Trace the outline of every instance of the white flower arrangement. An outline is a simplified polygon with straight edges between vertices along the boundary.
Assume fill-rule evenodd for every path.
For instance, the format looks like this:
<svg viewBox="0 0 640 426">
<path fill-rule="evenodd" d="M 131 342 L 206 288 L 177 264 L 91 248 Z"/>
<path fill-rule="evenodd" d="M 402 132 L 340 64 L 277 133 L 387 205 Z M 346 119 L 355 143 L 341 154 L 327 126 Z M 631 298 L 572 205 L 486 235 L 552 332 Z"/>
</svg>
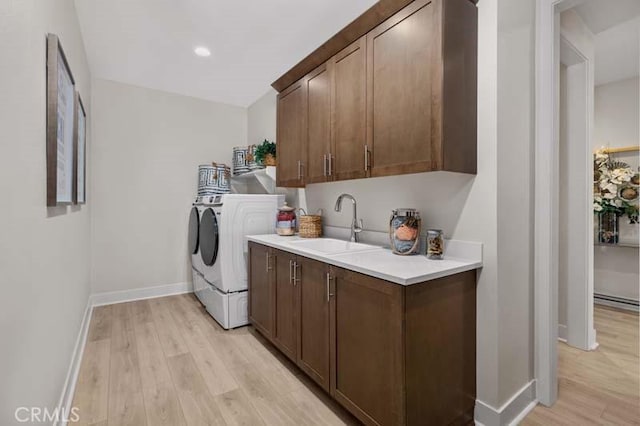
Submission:
<svg viewBox="0 0 640 426">
<path fill-rule="evenodd" d="M 593 208 L 595 213 L 614 213 L 619 216 L 627 214 L 632 222 L 638 221 L 638 205 L 619 197 L 620 189 L 625 188 L 632 180 L 637 173 L 632 170 L 630 166 L 625 163 L 617 161 L 613 161 L 604 147 L 596 151 L 594 163 L 595 168 L 594 173 L 594 204 Z"/>
</svg>

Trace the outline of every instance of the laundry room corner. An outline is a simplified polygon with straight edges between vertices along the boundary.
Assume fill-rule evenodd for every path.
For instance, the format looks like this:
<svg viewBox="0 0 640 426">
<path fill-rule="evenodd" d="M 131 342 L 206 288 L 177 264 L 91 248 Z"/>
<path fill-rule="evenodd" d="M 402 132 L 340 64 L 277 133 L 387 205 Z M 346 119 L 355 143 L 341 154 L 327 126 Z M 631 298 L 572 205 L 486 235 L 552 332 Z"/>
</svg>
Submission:
<svg viewBox="0 0 640 426">
<path fill-rule="evenodd" d="M 187 251 L 188 206 L 193 202 L 198 176 L 198 165 L 208 161 L 230 160 L 233 146 L 246 145 L 247 129 L 247 109 L 101 79 L 94 79 L 93 86 L 94 139 L 91 153 L 92 171 L 92 229 L 91 248 L 92 292 L 95 301 L 116 301 L 175 293 L 189 288 L 191 277 L 190 261 Z"/>
</svg>

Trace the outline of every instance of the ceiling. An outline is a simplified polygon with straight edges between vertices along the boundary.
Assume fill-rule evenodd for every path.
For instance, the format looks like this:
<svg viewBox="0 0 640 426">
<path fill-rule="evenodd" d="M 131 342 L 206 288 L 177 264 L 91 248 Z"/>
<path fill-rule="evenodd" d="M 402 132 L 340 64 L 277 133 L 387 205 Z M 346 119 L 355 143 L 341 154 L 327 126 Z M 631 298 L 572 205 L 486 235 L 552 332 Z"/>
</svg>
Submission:
<svg viewBox="0 0 640 426">
<path fill-rule="evenodd" d="M 634 19 L 608 29 L 595 35 L 595 84 L 599 85 L 630 78 L 640 76 L 640 17 Z"/>
<path fill-rule="evenodd" d="M 599 85 L 630 78 L 640 75 L 640 0 L 591 0 L 582 3 L 574 9 L 594 34 L 595 48 L 595 84 Z"/>
<path fill-rule="evenodd" d="M 74 0 L 92 74 L 95 77 L 241 106 L 248 106 L 267 91 L 272 82 L 312 51 L 374 4 L 377 0 L 251 0 L 245 1 L 209 0 Z M 201 45 L 211 49 L 211 56 L 207 58 L 196 57 L 192 49 Z"/>
<path fill-rule="evenodd" d="M 576 7 L 574 9 L 595 35 L 610 28 L 640 15 L 640 0 L 590 0 L 584 2 Z"/>
</svg>

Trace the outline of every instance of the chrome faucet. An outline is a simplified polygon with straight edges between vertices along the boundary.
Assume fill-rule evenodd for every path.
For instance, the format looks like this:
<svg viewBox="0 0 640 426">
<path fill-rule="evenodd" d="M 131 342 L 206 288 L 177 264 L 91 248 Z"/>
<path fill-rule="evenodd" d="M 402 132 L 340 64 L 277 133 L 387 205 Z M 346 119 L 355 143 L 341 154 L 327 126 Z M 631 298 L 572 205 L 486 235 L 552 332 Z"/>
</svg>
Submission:
<svg viewBox="0 0 640 426">
<path fill-rule="evenodd" d="M 358 234 L 362 231 L 363 223 L 362 219 L 358 220 L 357 217 L 357 206 L 355 198 L 352 195 L 344 193 L 339 196 L 336 202 L 335 207 L 335 212 L 340 212 L 343 198 L 347 198 L 351 200 L 353 204 L 353 216 L 351 226 L 351 230 L 350 241 L 354 242 L 358 242 Z"/>
</svg>

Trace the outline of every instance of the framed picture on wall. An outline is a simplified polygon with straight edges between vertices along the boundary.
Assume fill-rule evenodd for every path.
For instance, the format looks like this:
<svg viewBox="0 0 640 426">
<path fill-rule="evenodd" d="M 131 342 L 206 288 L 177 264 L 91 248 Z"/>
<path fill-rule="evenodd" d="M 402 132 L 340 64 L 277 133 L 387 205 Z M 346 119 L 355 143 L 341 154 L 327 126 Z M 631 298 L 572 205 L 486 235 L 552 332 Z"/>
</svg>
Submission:
<svg viewBox="0 0 640 426">
<path fill-rule="evenodd" d="M 72 204 L 75 198 L 74 189 L 76 185 L 74 173 L 75 154 L 74 150 L 75 114 L 75 82 L 64 53 L 57 36 L 53 34 L 47 34 L 47 125 L 46 130 L 47 184 L 47 206 L 52 206 Z"/>
<path fill-rule="evenodd" d="M 75 178 L 74 193 L 74 204 L 86 204 L 86 111 L 79 93 L 76 90 L 75 103 L 75 117 L 74 140 L 74 151 L 76 154 L 74 158 L 74 174 Z"/>
</svg>

